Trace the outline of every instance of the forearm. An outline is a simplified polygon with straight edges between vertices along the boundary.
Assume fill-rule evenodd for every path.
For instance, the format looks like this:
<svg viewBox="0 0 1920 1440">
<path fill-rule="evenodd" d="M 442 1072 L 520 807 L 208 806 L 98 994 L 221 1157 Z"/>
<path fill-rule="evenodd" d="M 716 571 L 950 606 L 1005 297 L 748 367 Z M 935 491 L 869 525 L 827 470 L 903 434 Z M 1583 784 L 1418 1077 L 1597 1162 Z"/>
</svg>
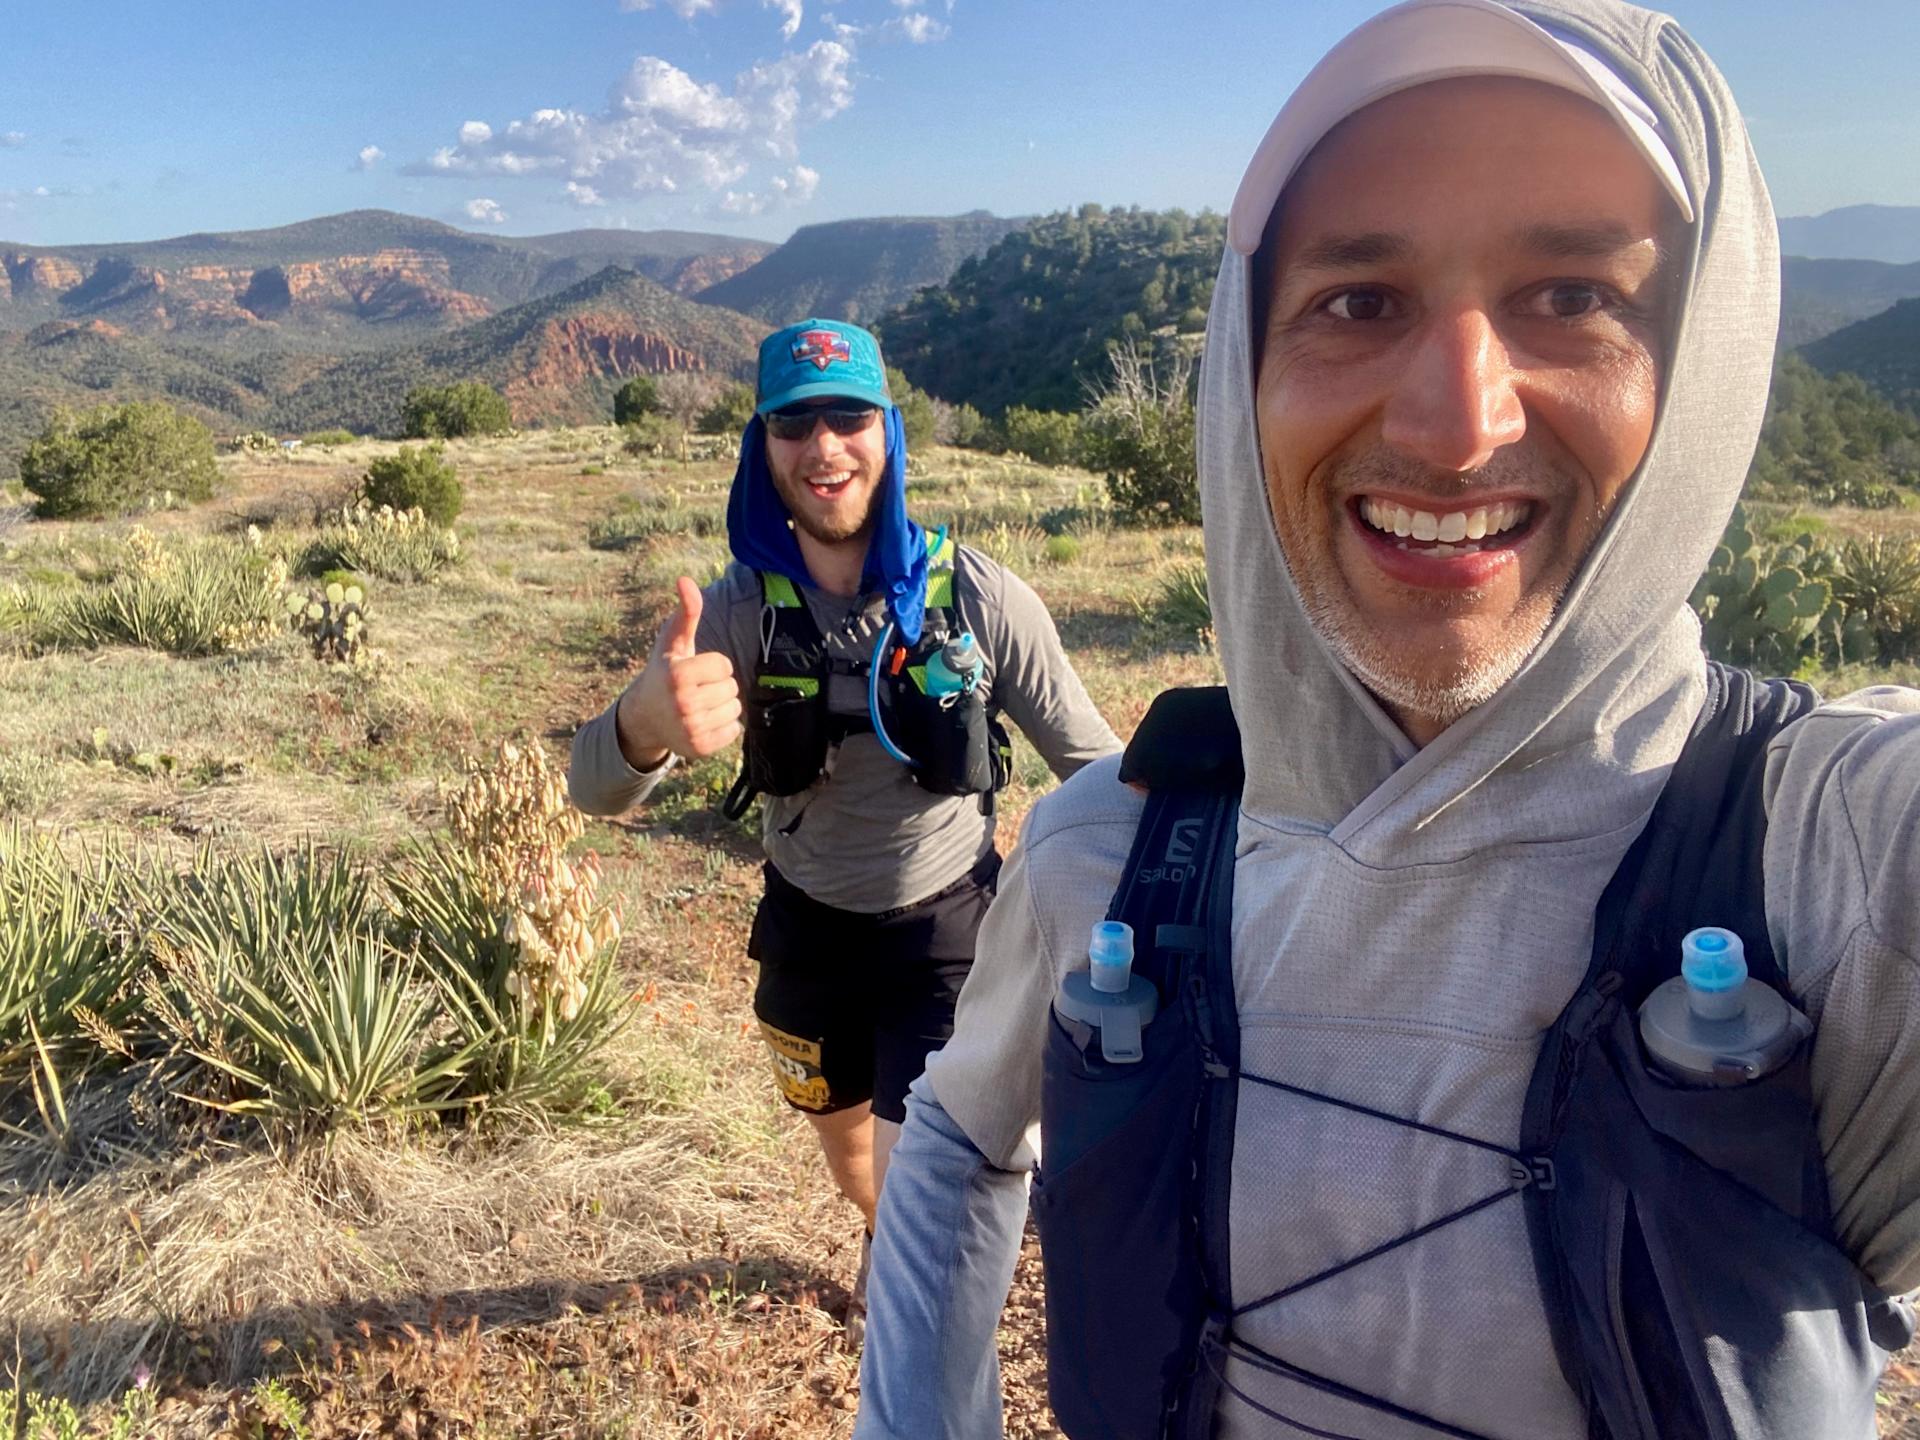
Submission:
<svg viewBox="0 0 1920 1440">
<path fill-rule="evenodd" d="M 568 780 L 570 798 L 576 807 L 589 814 L 604 816 L 619 815 L 643 803 L 672 765 L 673 756 L 662 748 L 660 763 L 649 771 L 636 768 L 622 748 L 616 719 L 617 703 L 580 727 L 573 740 Z"/>
<path fill-rule="evenodd" d="M 857 1440 L 998 1440 L 1003 1433 L 999 1369 L 995 1339 L 1017 1256 L 1026 1207 L 1026 1175 L 989 1164 L 921 1080 L 908 1098 L 906 1123 L 890 1161 L 881 1203 L 869 1281 L 867 1341 L 862 1362 L 862 1401 L 854 1433 Z"/>
</svg>

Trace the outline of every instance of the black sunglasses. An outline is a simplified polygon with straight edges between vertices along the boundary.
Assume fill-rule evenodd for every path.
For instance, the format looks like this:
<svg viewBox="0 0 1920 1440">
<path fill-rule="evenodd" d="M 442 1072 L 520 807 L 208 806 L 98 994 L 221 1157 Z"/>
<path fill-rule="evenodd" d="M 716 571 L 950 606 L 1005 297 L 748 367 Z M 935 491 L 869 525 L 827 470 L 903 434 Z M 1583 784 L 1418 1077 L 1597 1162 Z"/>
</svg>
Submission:
<svg viewBox="0 0 1920 1440">
<path fill-rule="evenodd" d="M 866 405 L 857 407 L 814 408 L 795 406 L 769 412 L 764 418 L 769 434 L 783 441 L 804 441 L 813 434 L 815 419 L 823 420 L 834 434 L 845 437 L 855 435 L 866 429 L 878 411 L 876 406 Z"/>
</svg>

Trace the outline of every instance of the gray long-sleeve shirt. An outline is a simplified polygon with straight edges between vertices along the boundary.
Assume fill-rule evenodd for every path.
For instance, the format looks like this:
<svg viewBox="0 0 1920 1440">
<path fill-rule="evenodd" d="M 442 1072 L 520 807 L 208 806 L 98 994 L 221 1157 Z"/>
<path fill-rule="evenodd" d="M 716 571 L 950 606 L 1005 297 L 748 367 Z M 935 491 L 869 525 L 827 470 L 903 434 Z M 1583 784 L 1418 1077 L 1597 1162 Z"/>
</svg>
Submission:
<svg viewBox="0 0 1920 1440">
<path fill-rule="evenodd" d="M 830 776 L 798 795 L 763 799 L 763 835 L 768 857 L 786 878 L 818 901 L 846 910 L 873 914 L 914 903 L 952 883 L 970 869 L 993 844 L 994 817 L 981 814 L 977 798 L 938 796 L 918 787 L 871 733 L 849 735 L 833 759 Z M 1004 566 L 963 545 L 955 556 L 956 603 L 961 627 L 973 631 L 983 651 L 985 699 L 1011 719 L 1061 779 L 1121 746 L 1068 661 L 1050 615 L 1033 590 Z M 577 732 L 568 782 L 574 803 L 589 814 L 616 815 L 642 803 L 668 767 L 644 774 L 633 769 L 620 751 L 612 706 Z M 762 594 L 757 574 L 736 563 L 704 591 L 697 649 L 728 655 L 744 693 L 762 656 Z M 869 660 L 885 616 L 878 595 L 849 600 L 803 585 L 800 592 L 834 659 Z M 868 712 L 864 681 L 836 674 L 829 679 L 829 705 L 835 713 L 863 716 Z"/>
</svg>

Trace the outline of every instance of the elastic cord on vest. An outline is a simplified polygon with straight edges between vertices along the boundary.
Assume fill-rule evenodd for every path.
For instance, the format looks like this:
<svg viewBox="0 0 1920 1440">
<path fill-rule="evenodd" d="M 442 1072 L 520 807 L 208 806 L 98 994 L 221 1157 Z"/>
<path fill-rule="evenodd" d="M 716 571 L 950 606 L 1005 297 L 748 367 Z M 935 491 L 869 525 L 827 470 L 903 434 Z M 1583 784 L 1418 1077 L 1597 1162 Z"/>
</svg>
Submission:
<svg viewBox="0 0 1920 1440">
<path fill-rule="evenodd" d="M 912 768 L 914 762 L 896 746 L 887 733 L 881 717 L 878 702 L 878 684 L 885 647 L 894 630 L 893 622 L 889 619 L 881 628 L 869 667 L 868 684 L 868 703 L 870 720 L 874 734 L 887 754 L 898 763 Z"/>
</svg>

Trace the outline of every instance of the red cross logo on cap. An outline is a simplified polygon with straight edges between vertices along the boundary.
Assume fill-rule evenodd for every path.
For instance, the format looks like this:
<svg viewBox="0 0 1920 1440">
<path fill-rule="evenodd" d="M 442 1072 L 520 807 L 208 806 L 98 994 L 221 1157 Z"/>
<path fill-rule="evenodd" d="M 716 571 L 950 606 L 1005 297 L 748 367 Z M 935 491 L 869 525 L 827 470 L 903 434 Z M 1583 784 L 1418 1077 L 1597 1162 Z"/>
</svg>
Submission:
<svg viewBox="0 0 1920 1440">
<path fill-rule="evenodd" d="M 801 332 L 793 343 L 791 352 L 794 363 L 812 362 L 822 372 L 835 361 L 851 363 L 850 345 L 845 337 L 833 331 L 821 329 Z"/>
</svg>

